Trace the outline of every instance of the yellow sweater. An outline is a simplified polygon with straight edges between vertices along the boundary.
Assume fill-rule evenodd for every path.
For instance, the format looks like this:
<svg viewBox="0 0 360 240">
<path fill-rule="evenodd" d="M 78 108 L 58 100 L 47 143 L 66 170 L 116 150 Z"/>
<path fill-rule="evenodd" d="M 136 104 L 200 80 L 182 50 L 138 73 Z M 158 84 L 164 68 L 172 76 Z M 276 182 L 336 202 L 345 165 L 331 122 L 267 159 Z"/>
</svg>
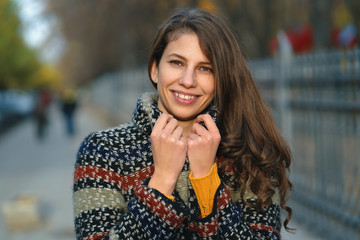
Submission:
<svg viewBox="0 0 360 240">
<path fill-rule="evenodd" d="M 200 207 L 201 213 L 202 218 L 203 218 L 209 215 L 212 211 L 214 198 L 216 191 L 220 184 L 220 179 L 217 172 L 217 165 L 215 162 L 209 173 L 206 175 L 200 178 L 194 178 L 192 172 L 190 173 L 189 178 L 193 187 Z M 174 200 L 174 196 L 167 196 L 169 199 Z"/>
</svg>

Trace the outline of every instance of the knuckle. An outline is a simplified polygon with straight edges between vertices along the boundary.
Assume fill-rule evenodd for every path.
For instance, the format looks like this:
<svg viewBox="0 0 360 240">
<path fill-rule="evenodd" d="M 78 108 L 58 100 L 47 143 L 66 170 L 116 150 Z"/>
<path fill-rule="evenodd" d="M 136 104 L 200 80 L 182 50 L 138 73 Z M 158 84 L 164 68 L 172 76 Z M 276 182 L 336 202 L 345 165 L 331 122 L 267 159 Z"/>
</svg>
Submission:
<svg viewBox="0 0 360 240">
<path fill-rule="evenodd" d="M 168 139 L 168 138 L 167 134 L 164 133 L 160 135 L 160 140 L 164 141 Z"/>
<path fill-rule="evenodd" d="M 153 132 L 152 132 L 150 136 L 151 140 L 155 140 L 157 138 L 157 134 Z"/>
<path fill-rule="evenodd" d="M 176 143 L 176 139 L 174 137 L 170 137 L 169 140 L 170 143 Z"/>
<path fill-rule="evenodd" d="M 186 143 L 182 141 L 178 141 L 178 145 L 183 148 L 186 147 Z"/>
<path fill-rule="evenodd" d="M 222 140 L 221 139 L 221 135 L 219 133 L 215 135 L 215 139 L 218 141 Z"/>
<path fill-rule="evenodd" d="M 205 138 L 205 140 L 209 142 L 213 140 L 213 137 L 210 135 L 206 135 Z"/>
</svg>

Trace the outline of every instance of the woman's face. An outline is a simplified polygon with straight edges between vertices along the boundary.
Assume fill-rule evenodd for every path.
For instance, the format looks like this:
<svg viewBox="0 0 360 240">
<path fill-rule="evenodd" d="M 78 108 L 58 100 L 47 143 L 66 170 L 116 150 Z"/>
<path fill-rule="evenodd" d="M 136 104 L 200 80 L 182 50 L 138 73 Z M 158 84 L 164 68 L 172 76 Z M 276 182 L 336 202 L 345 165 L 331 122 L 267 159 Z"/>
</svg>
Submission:
<svg viewBox="0 0 360 240">
<path fill-rule="evenodd" d="M 158 106 L 161 111 L 172 115 L 179 120 L 186 121 L 194 119 L 199 114 L 210 104 L 214 97 L 215 91 L 215 80 L 211 64 L 200 48 L 198 37 L 195 33 L 183 33 L 174 40 L 169 42 L 164 51 L 158 67 L 154 62 L 151 71 L 152 80 L 157 84 L 157 90 L 159 94 L 159 99 Z"/>
</svg>

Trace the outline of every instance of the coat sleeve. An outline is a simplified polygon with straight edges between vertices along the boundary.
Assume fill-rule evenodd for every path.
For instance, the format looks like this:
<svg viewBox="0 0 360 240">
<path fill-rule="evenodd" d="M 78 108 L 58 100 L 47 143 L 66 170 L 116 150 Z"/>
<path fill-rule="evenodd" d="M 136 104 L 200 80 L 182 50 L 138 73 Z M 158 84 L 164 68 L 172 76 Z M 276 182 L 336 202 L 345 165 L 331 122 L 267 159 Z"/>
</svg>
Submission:
<svg viewBox="0 0 360 240">
<path fill-rule="evenodd" d="M 280 208 L 275 202 L 261 211 L 251 208 L 244 204 L 241 200 L 237 201 L 233 201 L 230 192 L 223 183 L 221 183 L 215 195 L 212 213 L 204 218 L 194 218 L 190 221 L 189 230 L 195 235 L 202 239 L 237 239 L 252 240 L 256 239 L 279 240 L 280 236 L 281 221 L 280 216 Z M 248 199 L 248 201 L 252 201 L 254 199 Z"/>
<path fill-rule="evenodd" d="M 146 181 L 136 187 L 132 198 L 128 202 L 122 193 L 121 184 L 116 170 L 117 166 L 117 162 L 112 155 L 111 151 L 107 147 L 106 139 L 102 138 L 100 134 L 93 133 L 84 140 L 79 149 L 75 166 L 73 192 L 74 214 L 74 220 L 76 236 L 77 240 L 92 239 L 176 239 L 181 229 L 184 225 L 183 222 L 187 215 L 186 209 L 183 202 L 179 201 L 179 197 L 173 202 L 157 191 L 153 189 L 148 189 Z"/>
</svg>

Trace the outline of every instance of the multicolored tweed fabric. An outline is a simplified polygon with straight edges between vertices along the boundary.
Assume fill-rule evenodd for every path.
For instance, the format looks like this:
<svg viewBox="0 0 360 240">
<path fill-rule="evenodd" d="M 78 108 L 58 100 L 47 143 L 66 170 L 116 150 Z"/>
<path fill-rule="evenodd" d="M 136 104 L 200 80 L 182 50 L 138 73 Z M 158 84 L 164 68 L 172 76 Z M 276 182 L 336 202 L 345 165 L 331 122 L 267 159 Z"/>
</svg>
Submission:
<svg viewBox="0 0 360 240">
<path fill-rule="evenodd" d="M 176 199 L 172 201 L 158 191 L 147 186 L 149 180 L 154 170 L 150 138 L 152 127 L 161 113 L 157 106 L 157 94 L 144 94 L 139 99 L 131 121 L 118 127 L 92 133 L 83 141 L 79 149 L 75 166 L 73 193 L 76 239 L 88 240 L 95 239 L 256 239 L 280 239 L 280 231 L 281 225 L 279 204 L 275 201 L 263 211 L 258 211 L 245 205 L 236 193 L 231 192 L 222 182 L 215 195 L 212 213 L 204 218 L 200 218 L 200 211 L 196 196 L 189 179 L 189 166 L 187 161 L 180 175 L 173 195 Z M 205 111 L 215 118 L 216 109 L 212 107 Z M 248 199 L 255 197 L 249 194 Z"/>
</svg>

